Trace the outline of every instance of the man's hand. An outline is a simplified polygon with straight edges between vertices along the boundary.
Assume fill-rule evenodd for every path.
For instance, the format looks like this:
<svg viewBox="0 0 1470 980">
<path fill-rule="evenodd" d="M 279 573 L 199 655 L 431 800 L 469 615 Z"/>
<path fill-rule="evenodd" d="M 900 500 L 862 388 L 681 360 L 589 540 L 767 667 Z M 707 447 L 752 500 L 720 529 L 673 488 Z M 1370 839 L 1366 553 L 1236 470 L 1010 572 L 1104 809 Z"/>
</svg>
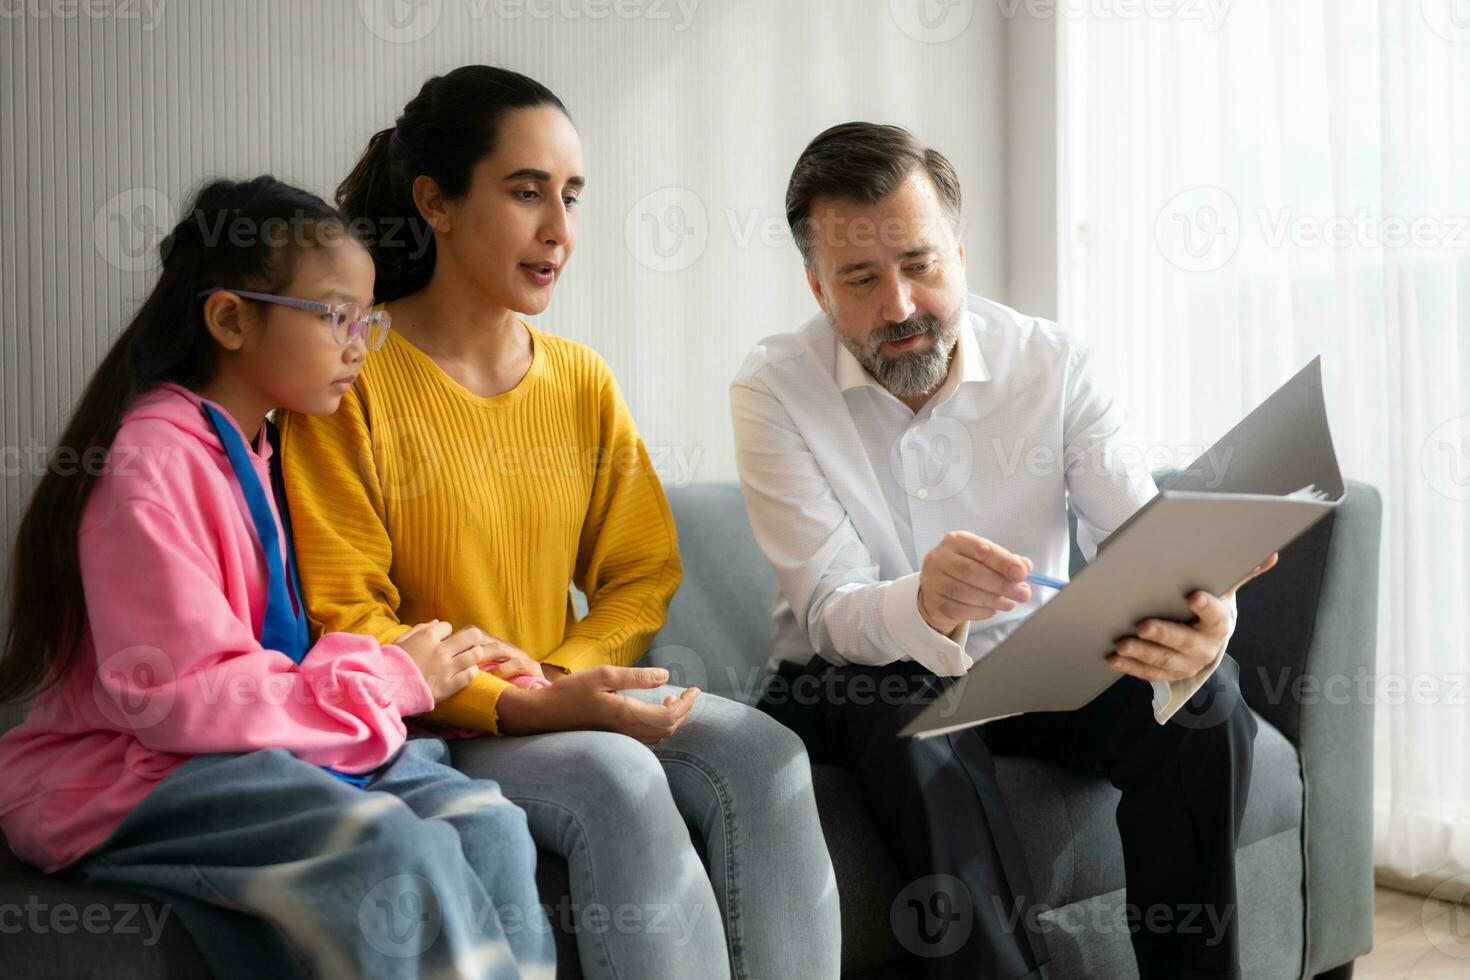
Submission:
<svg viewBox="0 0 1470 980">
<path fill-rule="evenodd" d="M 949 532 L 923 559 L 917 602 L 920 614 L 931 627 L 948 636 L 963 622 L 988 620 L 998 612 L 1014 609 L 1017 602 L 1026 602 L 1030 597 L 1030 587 L 1024 580 L 1033 567 L 1032 560 L 1015 555 L 991 541 L 965 531 Z"/>
<path fill-rule="evenodd" d="M 1119 639 L 1107 661 L 1114 670 L 1148 681 L 1173 681 L 1191 677 L 1213 664 L 1222 651 L 1230 630 L 1230 612 L 1226 602 L 1247 582 L 1273 568 L 1280 555 L 1275 553 L 1219 598 L 1202 590 L 1192 594 L 1188 600 L 1198 617 L 1192 625 L 1154 618 L 1142 620 L 1138 625 L 1138 634 Z"/>
</svg>

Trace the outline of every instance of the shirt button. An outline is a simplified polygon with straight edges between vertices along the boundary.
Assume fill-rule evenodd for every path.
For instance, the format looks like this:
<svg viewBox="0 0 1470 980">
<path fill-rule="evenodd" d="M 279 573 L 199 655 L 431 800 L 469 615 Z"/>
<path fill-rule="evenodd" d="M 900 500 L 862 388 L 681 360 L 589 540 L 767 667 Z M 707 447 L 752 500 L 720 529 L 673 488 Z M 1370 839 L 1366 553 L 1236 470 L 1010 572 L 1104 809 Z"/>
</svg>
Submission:
<svg viewBox="0 0 1470 980">
<path fill-rule="evenodd" d="M 915 496 L 922 500 L 927 498 L 929 496 L 929 492 L 927 488 L 921 487 L 915 491 Z"/>
</svg>

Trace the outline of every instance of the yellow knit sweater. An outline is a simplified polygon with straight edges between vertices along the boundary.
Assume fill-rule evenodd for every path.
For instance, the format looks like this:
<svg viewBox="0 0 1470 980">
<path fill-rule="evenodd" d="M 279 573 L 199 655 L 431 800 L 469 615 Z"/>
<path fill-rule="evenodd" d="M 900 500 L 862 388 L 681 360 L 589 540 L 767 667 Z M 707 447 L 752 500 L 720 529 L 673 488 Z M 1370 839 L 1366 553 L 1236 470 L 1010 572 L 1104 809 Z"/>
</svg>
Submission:
<svg viewBox="0 0 1470 980">
<path fill-rule="evenodd" d="M 629 665 L 638 659 L 663 620 L 681 574 L 672 515 L 625 403 L 607 364 L 589 348 L 529 327 L 533 345 L 532 367 L 513 390 L 485 399 L 456 383 L 428 356 L 394 332 L 382 349 L 369 355 L 355 384 L 330 418 L 285 413 L 281 421 L 282 465 L 306 603 L 314 631 L 367 633 L 387 644 L 414 624 L 436 618 L 458 627 L 473 625 L 569 672 L 600 664 Z M 424 717 L 438 724 L 497 732 L 497 701 L 507 682 L 482 671 L 470 685 Z M 588 615 L 577 621 L 568 584 L 573 583 L 588 597 Z"/>
</svg>

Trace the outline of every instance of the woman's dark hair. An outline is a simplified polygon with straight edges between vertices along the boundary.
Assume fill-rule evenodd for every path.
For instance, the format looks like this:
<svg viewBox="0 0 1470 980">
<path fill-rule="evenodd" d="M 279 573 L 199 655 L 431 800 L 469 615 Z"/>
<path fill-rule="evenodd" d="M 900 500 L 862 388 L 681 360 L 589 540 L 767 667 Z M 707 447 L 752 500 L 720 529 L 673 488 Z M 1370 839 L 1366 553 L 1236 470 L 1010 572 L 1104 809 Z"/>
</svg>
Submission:
<svg viewBox="0 0 1470 980">
<path fill-rule="evenodd" d="M 77 654 L 86 619 L 78 546 L 79 526 L 91 491 L 105 467 L 88 461 L 104 458 L 132 401 L 147 388 L 169 381 L 194 390 L 213 379 L 219 348 L 204 324 L 198 292 L 215 285 L 275 292 L 291 282 L 297 248 L 346 233 L 340 214 L 319 197 L 265 175 L 246 181 L 214 180 L 198 191 L 180 223 L 159 244 L 162 268 L 158 281 L 90 379 L 54 452 L 85 462 L 79 467 L 47 466 L 20 523 L 11 566 L 11 610 L 0 668 L 0 704 L 17 701 L 61 678 Z"/>
<path fill-rule="evenodd" d="M 412 182 L 422 174 L 433 179 L 447 200 L 459 200 L 468 192 L 475 164 L 497 148 L 500 126 L 508 112 L 550 105 L 570 117 L 560 99 L 541 83 L 514 71 L 485 65 L 468 65 L 428 79 L 392 126 L 375 134 L 352 172 L 340 184 L 335 195 L 339 208 L 369 246 L 376 268 L 375 298 L 384 303 L 423 289 L 431 278 L 435 262 L 434 240 L 412 197 Z"/>
</svg>

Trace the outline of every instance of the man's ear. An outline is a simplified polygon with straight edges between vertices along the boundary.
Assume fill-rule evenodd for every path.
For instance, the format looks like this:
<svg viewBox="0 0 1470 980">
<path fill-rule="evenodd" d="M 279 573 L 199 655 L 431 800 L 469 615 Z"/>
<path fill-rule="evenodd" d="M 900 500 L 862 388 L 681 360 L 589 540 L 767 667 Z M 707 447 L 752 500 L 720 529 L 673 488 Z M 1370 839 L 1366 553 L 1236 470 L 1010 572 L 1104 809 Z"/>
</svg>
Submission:
<svg viewBox="0 0 1470 980">
<path fill-rule="evenodd" d="M 811 266 L 807 266 L 805 271 L 808 284 L 813 295 L 822 311 L 830 316 L 831 312 L 820 280 Z"/>
<path fill-rule="evenodd" d="M 243 347 L 245 340 L 244 331 L 246 315 L 244 300 L 232 292 L 225 290 L 211 295 L 206 299 L 203 310 L 204 324 L 211 335 L 225 350 L 238 351 Z"/>
<path fill-rule="evenodd" d="M 420 174 L 414 179 L 411 190 L 412 196 L 420 215 L 434 230 L 443 233 L 451 230 L 451 216 L 447 203 L 437 182 L 427 175 Z"/>
</svg>

